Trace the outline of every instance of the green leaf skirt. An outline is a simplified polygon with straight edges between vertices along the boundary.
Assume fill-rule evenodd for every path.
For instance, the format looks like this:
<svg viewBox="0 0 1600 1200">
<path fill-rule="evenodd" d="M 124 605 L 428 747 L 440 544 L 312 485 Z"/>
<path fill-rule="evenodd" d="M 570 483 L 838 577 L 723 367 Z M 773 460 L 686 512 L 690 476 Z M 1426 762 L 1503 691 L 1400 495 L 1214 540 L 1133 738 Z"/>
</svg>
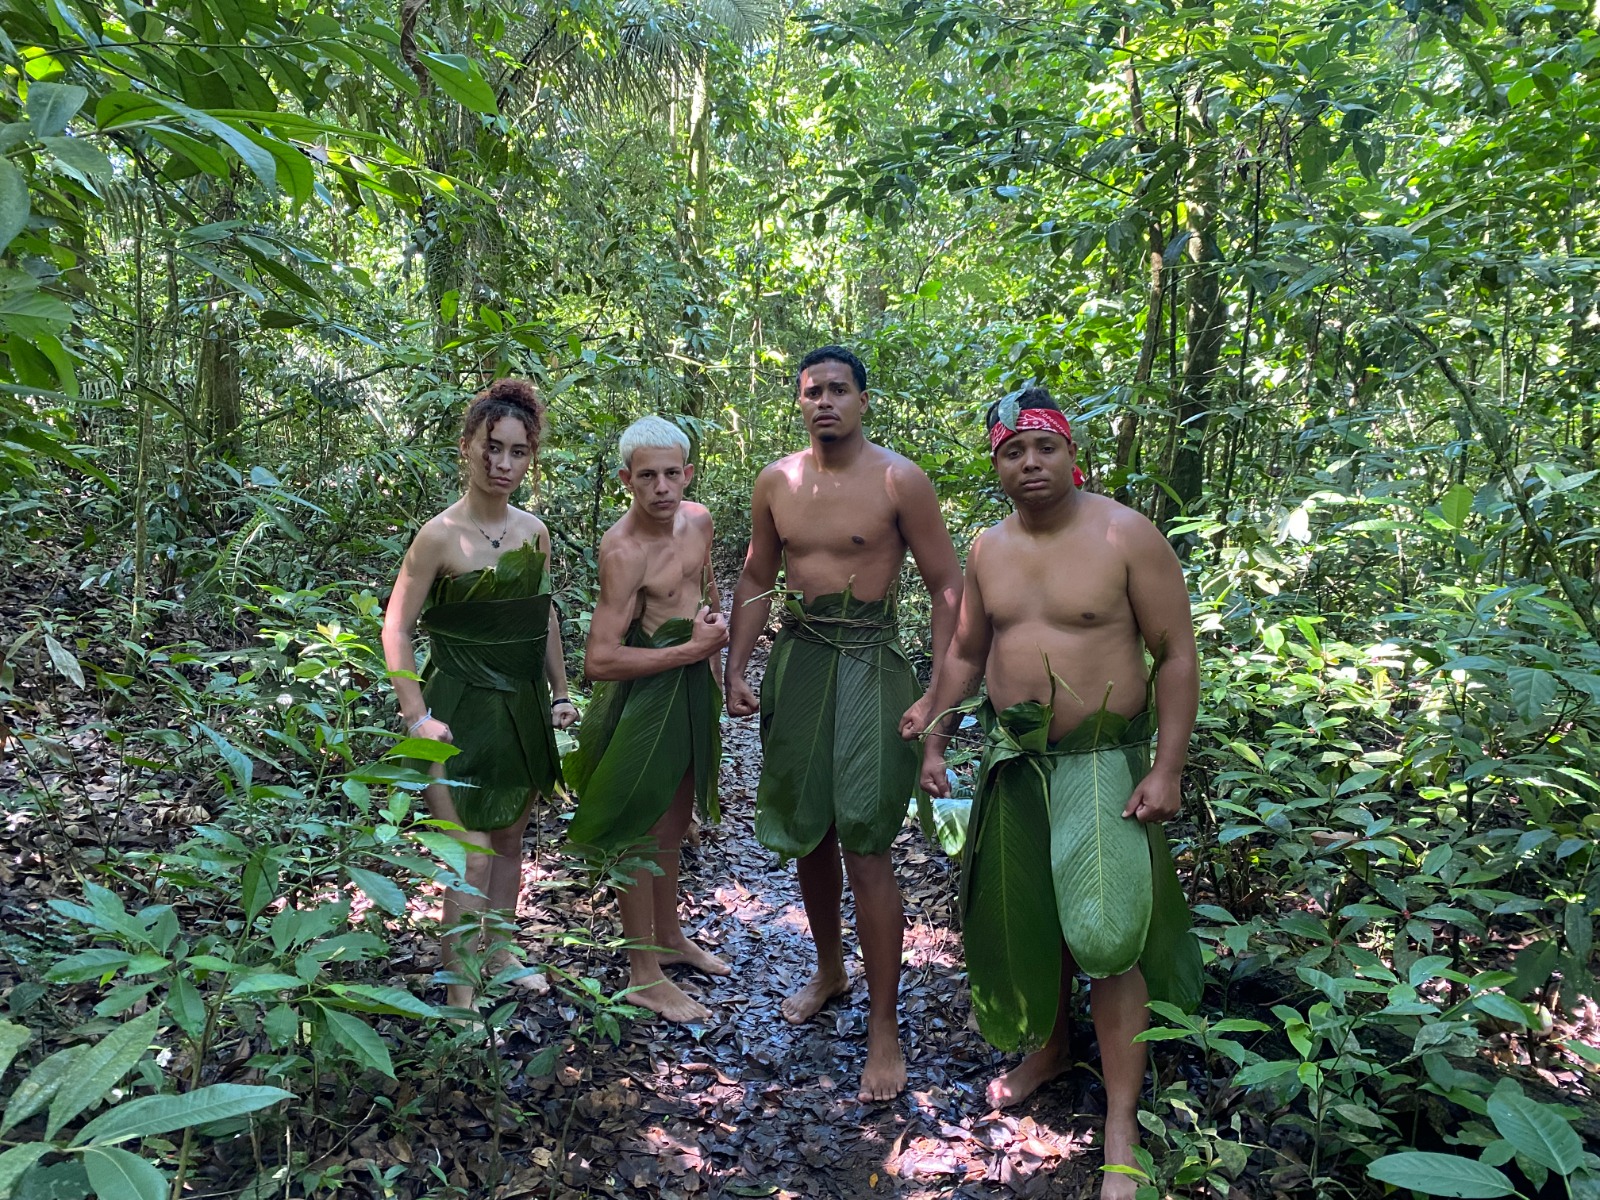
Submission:
<svg viewBox="0 0 1600 1200">
<path fill-rule="evenodd" d="M 1201 955 L 1162 826 L 1121 816 L 1135 787 L 1148 771 L 1153 711 L 1129 719 L 1101 710 L 1055 743 L 1047 742 L 1052 713 L 1049 705 L 1028 701 L 996 714 L 987 704 L 979 713 L 988 735 L 978 773 L 961 884 L 960 910 L 973 1003 L 983 1037 L 1001 1050 L 1040 1045 L 1056 1020 L 1063 939 L 1079 967 L 1093 978 L 1110 977 L 1141 965 L 1152 997 L 1193 1011 L 1203 988 Z"/>
<path fill-rule="evenodd" d="M 612 853 L 640 842 L 667 811 L 684 776 L 692 771 L 697 805 L 704 821 L 720 821 L 717 780 L 721 756 L 720 721 L 722 698 L 708 660 L 633 680 L 604 682 L 596 685 L 581 727 L 578 747 L 568 755 L 564 765 L 568 783 L 580 800 L 568 834 L 574 844 Z M 629 645 L 662 648 L 687 642 L 692 632 L 691 618 L 670 619 L 651 635 L 643 635 L 636 624 L 629 634 Z"/>
<path fill-rule="evenodd" d="M 901 716 L 921 693 L 914 672 L 899 645 L 893 600 L 855 601 L 846 592 L 820 596 L 805 604 L 791 598 L 770 656 L 761 691 L 760 727 L 764 756 L 756 803 L 755 832 L 760 843 L 787 859 L 811 853 L 834 826 L 844 850 L 864 854 L 885 853 L 904 822 L 908 803 L 916 788 L 920 762 L 919 744 L 901 739 L 898 727 Z"/>
<path fill-rule="evenodd" d="M 561 778 L 559 755 L 551 723 L 548 685 L 544 672 L 550 600 L 544 557 L 533 543 L 504 555 L 494 568 L 436 580 L 418 624 L 429 637 L 429 659 L 422 673 L 424 699 L 434 716 L 448 724 L 459 753 L 446 763 L 453 805 L 462 827 L 479 832 L 512 826 L 528 809 L 534 793 L 549 795 Z"/>
</svg>

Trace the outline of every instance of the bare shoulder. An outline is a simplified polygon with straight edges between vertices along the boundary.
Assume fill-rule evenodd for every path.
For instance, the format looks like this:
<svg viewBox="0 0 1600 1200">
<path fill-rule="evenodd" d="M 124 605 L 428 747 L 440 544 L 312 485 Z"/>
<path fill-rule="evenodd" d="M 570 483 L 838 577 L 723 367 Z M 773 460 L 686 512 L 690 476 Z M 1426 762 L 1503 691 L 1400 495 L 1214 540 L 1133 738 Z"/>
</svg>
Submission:
<svg viewBox="0 0 1600 1200">
<path fill-rule="evenodd" d="M 544 521 L 536 515 L 525 510 L 511 508 L 510 513 L 512 522 L 522 535 L 521 544 L 536 542 L 541 546 L 547 546 L 549 541 L 549 531 Z"/>
<path fill-rule="evenodd" d="M 774 461 L 761 470 L 756 479 L 755 488 L 758 495 L 764 489 L 770 489 L 777 486 L 783 481 L 795 478 L 798 473 L 804 470 L 809 450 L 799 450 Z"/>
<path fill-rule="evenodd" d="M 425 522 L 418 531 L 407 552 L 407 558 L 415 568 L 437 573 L 448 555 L 448 551 L 458 536 L 460 518 L 455 514 L 453 506 L 440 512 Z"/>
<path fill-rule="evenodd" d="M 1166 540 L 1158 528 L 1147 516 L 1109 497 L 1093 493 L 1083 493 L 1082 502 L 1088 505 L 1097 523 L 1102 523 L 1113 543 L 1133 552 L 1147 553 L 1156 546 L 1170 549 Z"/>
<path fill-rule="evenodd" d="M 608 529 L 601 537 L 598 552 L 599 562 L 602 567 L 609 566 L 618 569 L 626 569 L 632 566 L 642 567 L 646 557 L 645 550 L 633 535 L 630 523 L 626 515 Z"/>
<path fill-rule="evenodd" d="M 712 526 L 712 517 L 709 509 L 702 505 L 686 500 L 681 503 L 680 511 L 684 516 L 689 527 L 697 531 L 710 530 Z"/>
<path fill-rule="evenodd" d="M 1012 536 L 1012 527 L 1017 519 L 1013 516 L 1008 516 L 1000 522 L 981 531 L 975 536 L 968 550 L 967 561 L 969 573 L 981 571 L 983 563 L 990 560 L 997 554 L 1003 554 L 1007 543 Z"/>
<path fill-rule="evenodd" d="M 875 453 L 875 467 L 884 468 L 891 492 L 897 500 L 912 498 L 923 498 L 933 493 L 932 483 L 924 469 L 906 456 L 884 447 L 873 444 L 872 448 Z"/>
</svg>

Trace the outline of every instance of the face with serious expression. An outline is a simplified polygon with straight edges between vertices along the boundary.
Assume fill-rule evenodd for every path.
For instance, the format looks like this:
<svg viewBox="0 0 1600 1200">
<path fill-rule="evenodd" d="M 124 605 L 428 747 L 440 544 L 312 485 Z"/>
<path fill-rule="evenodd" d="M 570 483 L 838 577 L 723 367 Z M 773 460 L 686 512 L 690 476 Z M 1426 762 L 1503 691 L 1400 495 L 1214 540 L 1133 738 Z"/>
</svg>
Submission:
<svg viewBox="0 0 1600 1200">
<path fill-rule="evenodd" d="M 1015 434 L 1002 443 L 995 457 L 995 464 L 1002 488 L 1014 505 L 1031 509 L 1050 508 L 1073 490 L 1073 469 L 1076 464 L 1077 451 L 1072 441 L 1055 432 L 1039 430 L 1027 430 Z"/>
<path fill-rule="evenodd" d="M 830 443 L 846 439 L 860 432 L 863 414 L 868 406 L 868 394 L 857 386 L 853 371 L 848 364 L 832 360 L 824 360 L 805 369 L 799 377 L 798 397 L 803 419 L 809 433 L 819 442 Z"/>
<path fill-rule="evenodd" d="M 619 470 L 619 477 L 632 494 L 635 510 L 649 519 L 670 525 L 674 520 L 686 489 L 695 474 L 693 466 L 684 462 L 681 450 L 675 447 L 640 447 L 633 452 L 631 466 Z"/>
<path fill-rule="evenodd" d="M 526 424 L 515 416 L 505 416 L 495 420 L 482 422 L 469 440 L 461 439 L 459 448 L 466 465 L 469 487 L 494 495 L 509 498 L 521 484 L 532 462 L 533 446 Z"/>
</svg>

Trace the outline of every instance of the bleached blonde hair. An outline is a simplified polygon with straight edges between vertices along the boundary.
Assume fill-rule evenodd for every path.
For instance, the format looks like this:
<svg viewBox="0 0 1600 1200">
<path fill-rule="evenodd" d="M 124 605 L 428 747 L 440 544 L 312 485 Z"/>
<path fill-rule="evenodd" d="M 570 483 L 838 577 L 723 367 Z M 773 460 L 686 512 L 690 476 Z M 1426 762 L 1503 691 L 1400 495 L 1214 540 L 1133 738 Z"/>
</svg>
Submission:
<svg viewBox="0 0 1600 1200">
<path fill-rule="evenodd" d="M 624 467 L 631 470 L 631 460 L 636 450 L 643 448 L 676 448 L 681 450 L 686 465 L 692 448 L 689 438 L 677 425 L 656 415 L 649 415 L 634 421 L 622 434 L 619 440 L 619 454 Z"/>
</svg>

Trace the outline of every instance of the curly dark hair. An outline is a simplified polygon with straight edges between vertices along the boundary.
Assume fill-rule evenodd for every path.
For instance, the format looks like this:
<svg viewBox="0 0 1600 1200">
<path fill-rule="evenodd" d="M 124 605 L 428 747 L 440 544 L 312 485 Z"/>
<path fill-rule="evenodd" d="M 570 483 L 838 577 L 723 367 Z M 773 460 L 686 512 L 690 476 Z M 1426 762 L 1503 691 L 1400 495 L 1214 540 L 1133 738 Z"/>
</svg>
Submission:
<svg viewBox="0 0 1600 1200">
<path fill-rule="evenodd" d="M 505 417 L 514 417 L 524 424 L 532 444 L 533 456 L 537 457 L 544 426 L 545 407 L 540 401 L 534 386 L 528 379 L 504 378 L 495 381 L 476 395 L 466 414 L 461 435 L 462 441 L 469 442 L 480 427 L 487 423 L 492 427 L 493 423 Z"/>
</svg>

